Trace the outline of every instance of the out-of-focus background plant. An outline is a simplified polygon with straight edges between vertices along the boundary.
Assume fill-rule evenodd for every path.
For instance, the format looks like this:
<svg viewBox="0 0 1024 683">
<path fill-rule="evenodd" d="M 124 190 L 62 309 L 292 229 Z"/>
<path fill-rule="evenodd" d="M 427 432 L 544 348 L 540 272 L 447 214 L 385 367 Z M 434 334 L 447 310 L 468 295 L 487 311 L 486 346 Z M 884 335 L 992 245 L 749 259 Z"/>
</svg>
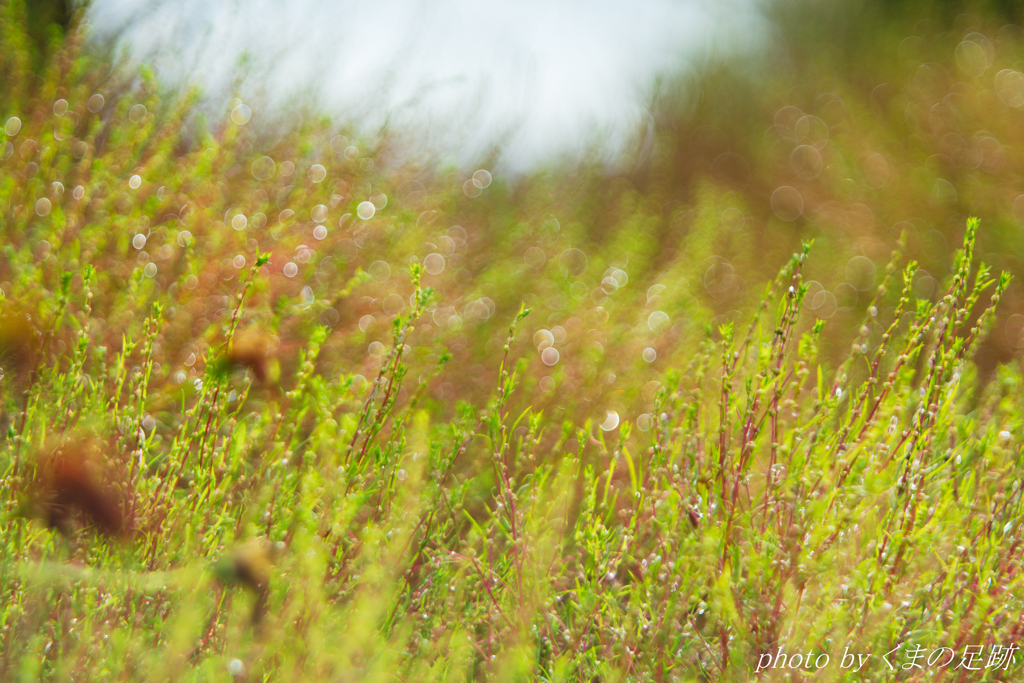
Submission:
<svg viewBox="0 0 1024 683">
<path fill-rule="evenodd" d="M 579 154 L 504 173 L 501 147 L 467 165 L 418 149 L 402 127 L 367 125 L 313 111 L 262 126 L 260 107 L 237 96 L 217 105 L 199 90 L 171 88 L 80 28 L 82 12 L 61 3 L 0 2 L 0 492 L 0 679 L 235 679 L 784 680 L 788 670 L 757 671 L 760 655 L 778 649 L 831 655 L 823 680 L 864 680 L 837 665 L 844 650 L 876 653 L 869 674 L 881 680 L 1013 680 L 1021 657 L 985 668 L 887 669 L 878 656 L 897 646 L 1007 648 L 1020 638 L 1020 351 L 1024 349 L 1022 137 L 1024 29 L 1013 5 L 780 2 L 766 4 L 763 47 L 703 61 L 658 80 L 632 144 L 615 154 Z"/>
</svg>

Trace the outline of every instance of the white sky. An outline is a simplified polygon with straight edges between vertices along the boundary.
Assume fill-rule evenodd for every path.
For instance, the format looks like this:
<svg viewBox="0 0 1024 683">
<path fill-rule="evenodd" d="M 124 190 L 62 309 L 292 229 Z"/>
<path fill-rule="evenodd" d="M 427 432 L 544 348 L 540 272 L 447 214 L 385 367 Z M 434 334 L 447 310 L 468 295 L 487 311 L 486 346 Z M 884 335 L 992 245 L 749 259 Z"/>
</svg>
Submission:
<svg viewBox="0 0 1024 683">
<path fill-rule="evenodd" d="M 121 31 L 120 40 L 133 59 L 151 62 L 165 83 L 199 82 L 212 104 L 224 103 L 237 92 L 254 109 L 254 125 L 285 105 L 308 101 L 337 120 L 351 119 L 373 127 L 388 116 L 402 128 L 415 127 L 419 136 L 459 161 L 468 162 L 502 136 L 506 141 L 503 165 L 518 171 L 596 139 L 613 151 L 643 115 L 642 103 L 656 74 L 672 70 L 711 50 L 745 48 L 756 42 L 763 29 L 753 0 L 590 0 L 515 0 L 500 3 L 463 0 L 378 0 L 371 2 L 306 0 L 93 0 L 88 15 L 98 35 Z M 237 83 L 242 57 L 248 56 L 245 80 Z"/>
</svg>

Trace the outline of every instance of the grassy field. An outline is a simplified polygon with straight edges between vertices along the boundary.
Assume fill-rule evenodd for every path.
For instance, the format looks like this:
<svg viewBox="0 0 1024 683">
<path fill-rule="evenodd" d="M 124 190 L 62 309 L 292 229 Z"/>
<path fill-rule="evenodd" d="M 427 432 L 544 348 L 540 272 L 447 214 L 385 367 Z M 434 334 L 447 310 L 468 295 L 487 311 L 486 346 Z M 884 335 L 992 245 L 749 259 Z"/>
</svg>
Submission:
<svg viewBox="0 0 1024 683">
<path fill-rule="evenodd" d="M 398 133 L 366 133 L 308 112 L 284 134 L 260 125 L 261 112 L 238 99 L 202 115 L 195 94 L 163 93 L 150 72 L 120 69 L 73 31 L 38 31 L 19 0 L 1 0 L 0 24 L 0 680 L 379 680 L 716 681 L 1015 680 L 1022 670 L 1021 478 L 1024 426 L 1018 358 L 1024 335 L 1023 197 L 1024 32 L 993 9 L 968 14 L 777 3 L 772 47 L 757 59 L 714 62 L 664 83 L 651 104 L 653 127 L 614 168 L 591 160 L 566 161 L 518 178 L 406 157 Z"/>
</svg>

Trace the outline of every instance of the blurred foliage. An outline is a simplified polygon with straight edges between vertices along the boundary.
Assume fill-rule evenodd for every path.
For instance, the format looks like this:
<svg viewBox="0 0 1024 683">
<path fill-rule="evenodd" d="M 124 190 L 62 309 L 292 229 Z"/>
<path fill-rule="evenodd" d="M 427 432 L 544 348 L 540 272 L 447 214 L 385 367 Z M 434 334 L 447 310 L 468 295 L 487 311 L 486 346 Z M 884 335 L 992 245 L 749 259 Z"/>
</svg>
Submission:
<svg viewBox="0 0 1024 683">
<path fill-rule="evenodd" d="M 921 262 L 920 278 L 940 279 L 949 272 L 951 247 L 959 242 L 966 215 L 983 216 L 979 247 L 988 263 L 1020 275 L 1024 200 L 1020 197 L 1020 73 L 1024 35 L 1019 8 L 977 4 L 776 2 L 767 6 L 776 33 L 769 49 L 751 58 L 724 58 L 665 83 L 652 108 L 659 132 L 631 176 L 641 193 L 665 201 L 665 218 L 692 215 L 696 195 L 712 185 L 744 213 L 747 228 L 740 236 L 755 241 L 773 264 L 801 239 L 814 238 L 827 254 L 850 256 L 859 253 L 879 264 L 901 232 L 907 231 L 909 254 Z M 999 363 L 1018 357 L 1022 289 L 1018 279 L 1002 312 L 999 328 L 978 355 L 987 378 Z M 805 209 L 791 222 L 781 221 L 770 200 L 782 185 L 797 189 Z M 846 279 L 841 263 L 823 262 L 810 273 L 832 292 Z M 865 301 L 860 297 L 847 324 L 840 312 L 833 323 L 856 325 Z M 734 259 L 724 238 L 717 247 L 719 255 Z M 739 262 L 736 269 L 747 273 L 751 264 Z"/>
<path fill-rule="evenodd" d="M 593 161 L 568 162 L 513 180 L 406 158 L 399 137 L 386 130 L 371 135 L 305 112 L 282 134 L 238 98 L 212 115 L 199 114 L 197 93 L 162 94 L 151 71 L 131 72 L 86 48 L 74 27 L 46 53 L 35 35 L 57 15 L 10 0 L 0 5 L 0 293 L 0 678 L 5 680 L 258 679 L 331 680 L 789 680 L 787 669 L 757 670 L 779 648 L 833 658 L 815 677 L 854 682 L 867 674 L 839 666 L 844 652 L 874 653 L 866 671 L 876 680 L 1014 680 L 1023 658 L 987 660 L 994 647 L 1016 645 L 1022 632 L 1021 513 L 1024 426 L 1017 359 L 1024 337 L 1020 275 L 1024 206 L 1020 178 L 1024 32 L 996 11 L 810 3 L 772 5 L 777 35 L 757 59 L 720 59 L 661 84 L 634 153 L 612 168 Z M 881 654 L 912 646 L 985 649 L 981 667 L 885 668 Z"/>
</svg>

